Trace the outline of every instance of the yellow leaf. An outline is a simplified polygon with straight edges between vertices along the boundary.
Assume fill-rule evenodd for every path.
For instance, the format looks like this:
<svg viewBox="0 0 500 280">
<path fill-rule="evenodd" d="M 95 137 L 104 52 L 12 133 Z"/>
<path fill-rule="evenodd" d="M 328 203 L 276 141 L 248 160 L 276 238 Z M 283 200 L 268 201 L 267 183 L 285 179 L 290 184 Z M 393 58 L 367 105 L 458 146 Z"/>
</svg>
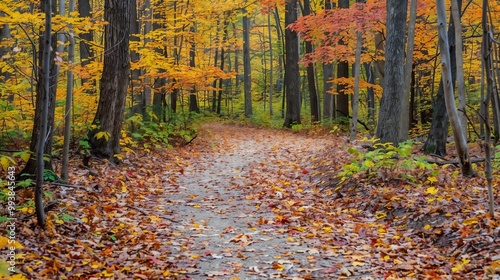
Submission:
<svg viewBox="0 0 500 280">
<path fill-rule="evenodd" d="M 430 182 L 433 183 L 438 182 L 438 179 L 434 176 L 430 176 L 426 179 Z"/>
<path fill-rule="evenodd" d="M 191 255 L 191 258 L 194 259 L 199 259 L 200 257 L 200 255 L 196 254 Z"/>
<path fill-rule="evenodd" d="M 387 215 L 386 213 L 381 211 L 377 211 L 375 215 L 376 219 L 382 219 L 386 217 Z"/>
<path fill-rule="evenodd" d="M 12 161 L 15 165 L 15 161 L 14 161 L 9 157 L 5 156 L 1 156 L 0 159 L 0 164 L 5 172 L 6 171 L 7 171 L 10 164 Z"/>
<path fill-rule="evenodd" d="M 20 154 L 21 159 L 25 162 L 28 162 L 31 156 L 31 154 L 27 152 L 25 153 Z"/>
<path fill-rule="evenodd" d="M 363 164 L 367 167 L 370 168 L 374 166 L 375 165 L 373 161 L 369 160 L 365 160 Z"/>
<path fill-rule="evenodd" d="M 429 194 L 433 195 L 437 193 L 438 191 L 439 190 L 435 187 L 429 187 L 425 190 L 425 194 Z"/>
<path fill-rule="evenodd" d="M 201 208 L 201 206 L 199 205 L 194 205 L 193 208 Z"/>
<path fill-rule="evenodd" d="M 464 225 L 468 225 L 467 226 L 475 224 L 479 223 L 478 222 L 478 218 L 470 218 L 465 220 L 461 223 Z"/>
<path fill-rule="evenodd" d="M 96 133 L 94 137 L 99 140 L 100 139 L 104 137 L 104 138 L 107 142 L 110 136 L 110 133 L 109 133 L 105 131 L 101 131 L 97 133 Z"/>
<path fill-rule="evenodd" d="M 114 273 L 113 272 L 109 272 L 105 270 L 104 269 L 101 273 L 102 276 L 106 277 L 110 277 L 114 276 Z"/>
<path fill-rule="evenodd" d="M 0 237 L 0 249 L 4 248 L 8 243 L 9 239 L 7 237 L 1 236 Z"/>
<path fill-rule="evenodd" d="M 426 230 L 428 230 L 432 227 L 428 224 L 426 224 L 423 229 Z"/>
<path fill-rule="evenodd" d="M 333 232 L 333 229 L 331 227 L 327 226 L 325 227 L 323 227 L 322 230 L 323 233 L 329 233 Z"/>
<path fill-rule="evenodd" d="M 17 274 L 13 275 L 10 279 L 13 280 L 28 280 L 28 278 L 21 274 Z"/>
<path fill-rule="evenodd" d="M 465 265 L 469 263 L 471 261 L 468 259 L 462 259 L 462 261 L 456 265 L 457 266 L 452 267 L 452 271 L 455 272 L 457 272 L 463 269 Z"/>
</svg>

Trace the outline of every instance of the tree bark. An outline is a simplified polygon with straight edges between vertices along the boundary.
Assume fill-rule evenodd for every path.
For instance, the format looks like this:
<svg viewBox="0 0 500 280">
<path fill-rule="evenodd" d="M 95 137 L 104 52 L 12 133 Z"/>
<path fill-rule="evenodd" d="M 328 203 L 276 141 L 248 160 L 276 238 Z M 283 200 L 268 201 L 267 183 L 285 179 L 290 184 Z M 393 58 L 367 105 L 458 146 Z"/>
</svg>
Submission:
<svg viewBox="0 0 500 280">
<path fill-rule="evenodd" d="M 46 139 L 45 136 L 49 130 L 48 126 L 49 108 L 49 95 L 52 87 L 56 88 L 56 84 L 51 84 L 51 61 L 53 45 L 57 43 L 52 41 L 52 32 L 52 15 L 53 9 L 52 0 L 41 0 L 42 10 L 45 14 L 45 30 L 44 35 L 40 37 L 41 60 L 41 68 L 39 82 L 41 85 L 40 91 L 37 90 L 37 105 L 40 104 L 39 134 L 36 153 L 36 183 L 34 191 L 35 195 L 35 208 L 38 226 L 44 229 L 46 222 L 46 217 L 43 205 L 43 194 L 44 172 L 45 163 L 44 154 L 45 143 L 53 139 Z M 57 65 L 53 69 L 57 71 Z"/>
<path fill-rule="evenodd" d="M 492 42 L 490 36 L 492 36 L 488 22 L 488 17 L 487 13 L 488 9 L 488 0 L 483 0 L 482 7 L 483 10 L 482 15 L 482 27 L 483 31 L 482 46 L 482 50 L 483 68 L 486 73 L 486 95 L 482 102 L 484 112 L 485 128 L 486 133 L 484 142 L 485 156 L 485 175 L 487 180 L 489 213 L 494 220 L 494 211 L 495 207 L 494 202 L 494 194 L 492 181 L 494 180 L 493 175 L 491 157 L 491 130 L 489 114 L 489 102 L 492 98 L 492 95 L 497 91 L 496 85 L 494 82 L 494 69 L 492 61 Z"/>
<path fill-rule="evenodd" d="M 446 156 L 446 146 L 448 134 L 449 121 L 446 109 L 446 105 L 444 95 L 444 88 L 442 78 L 439 83 L 439 84 L 435 102 L 433 103 L 432 120 L 428 136 L 423 148 L 424 152 L 428 154 L 435 154 L 441 156 Z M 451 17 L 447 35 L 448 40 L 449 52 L 451 61 L 449 66 L 452 74 L 452 83 L 454 83 L 456 79 L 456 62 L 454 22 Z M 459 0 L 459 6 L 461 6 L 462 0 Z"/>
<path fill-rule="evenodd" d="M 458 158 L 460 162 L 461 169 L 464 176 L 471 176 L 475 174 L 470 159 L 466 138 L 461 125 L 460 120 L 454 99 L 452 71 L 450 67 L 451 63 L 450 53 L 446 51 L 442 51 L 441 54 L 442 78 L 444 89 L 444 96 L 448 115 L 452 128 Z M 449 50 L 446 28 L 446 10 L 444 0 L 436 0 L 436 8 L 438 17 L 438 21 L 439 43 L 442 50 Z"/>
<path fill-rule="evenodd" d="M 284 126 L 287 127 L 292 127 L 292 125 L 301 123 L 300 112 L 301 107 L 300 92 L 300 77 L 298 64 L 299 60 L 299 39 L 297 33 L 286 27 L 285 34 L 285 81 L 286 103 L 286 110 Z M 286 0 L 285 23 L 285 27 L 297 20 L 297 4 L 296 0 Z"/>
<path fill-rule="evenodd" d="M 349 96 L 345 93 L 346 85 L 342 84 L 337 84 L 337 98 L 336 107 L 337 105 L 336 111 L 340 112 L 342 116 L 349 116 Z M 339 61 L 337 67 L 337 78 L 349 78 L 349 65 L 347 61 Z M 349 0 L 339 0 L 338 3 L 339 8 L 345 8 L 345 9 L 349 8 Z M 343 45 L 346 43 L 341 40 L 338 44 Z"/>
<path fill-rule="evenodd" d="M 35 113 L 30 145 L 30 151 L 32 155 L 37 155 L 39 151 L 37 144 L 41 139 L 45 139 L 44 149 L 40 152 L 47 157 L 47 160 L 44 160 L 44 169 L 47 170 L 53 171 L 52 156 L 52 141 L 54 126 L 54 120 L 55 108 L 57 81 L 58 77 L 55 53 L 54 51 L 50 52 L 50 57 L 49 61 L 50 65 L 48 70 L 50 78 L 48 84 L 51 85 L 46 93 L 46 83 L 40 74 L 48 74 L 43 70 L 39 70 L 37 79 L 36 94 Z M 37 167 L 36 156 L 32 156 L 19 174 L 35 175 Z M 43 65 L 43 55 L 46 50 L 46 39 L 47 34 L 40 36 L 39 43 L 40 47 L 38 57 L 39 65 Z M 47 120 L 42 122 L 47 126 L 46 133 L 41 133 L 42 115 L 47 113 Z M 55 35 L 51 35 L 50 41 L 51 43 L 50 48 L 55 50 L 57 46 L 57 40 Z M 43 109 L 44 99 L 48 99 L 48 109 Z M 42 11 L 46 11 L 45 0 L 42 3 Z M 51 7 L 53 14 L 55 5 L 51 4 Z"/>
<path fill-rule="evenodd" d="M 456 76 L 457 88 L 458 108 L 458 112 L 462 128 L 462 130 L 465 134 L 467 140 L 467 126 L 466 103 L 466 97 L 464 76 L 463 61 L 463 50 L 461 16 L 461 8 L 462 0 L 452 0 L 451 3 L 452 9 L 451 7 L 452 18 L 454 23 L 455 43 L 456 61 L 457 71 Z"/>
<path fill-rule="evenodd" d="M 106 0 L 105 5 L 104 18 L 109 23 L 105 28 L 104 34 L 105 38 L 104 66 L 100 86 L 100 97 L 96 114 L 93 123 L 97 128 L 93 129 L 88 133 L 88 137 L 91 147 L 91 152 L 95 155 L 99 157 L 107 158 L 114 162 L 117 162 L 115 155 L 120 153 L 120 140 L 125 106 L 125 102 L 130 70 L 129 43 L 129 26 L 130 6 L 128 1 L 118 0 Z M 105 132 L 99 137 L 95 136 L 100 132 Z"/>
<path fill-rule="evenodd" d="M 273 57 L 273 38 L 271 28 L 271 14 L 269 11 L 267 19 L 268 23 L 268 28 L 269 48 L 270 55 L 269 62 L 270 60 L 269 79 L 269 110 L 270 116 L 273 116 L 273 100 L 274 80 L 273 71 L 274 69 L 273 64 L 274 66 Z"/>
<path fill-rule="evenodd" d="M 243 20 L 243 53 L 244 75 L 244 97 L 245 117 L 249 117 L 253 114 L 252 109 L 252 99 L 251 86 L 252 86 L 250 58 L 250 20 L 248 17 L 247 12 L 244 8 L 243 13 L 244 13 Z"/>
<path fill-rule="evenodd" d="M 351 127 L 350 140 L 353 141 L 356 139 L 357 130 L 358 112 L 359 95 L 361 66 L 361 60 L 362 38 L 362 34 L 360 31 L 356 31 L 356 41 L 357 41 L 355 53 L 355 57 L 354 74 L 355 78 L 354 89 L 354 93 L 352 99 L 352 122 Z"/>
<path fill-rule="evenodd" d="M 306 72 L 307 70 L 307 76 L 308 88 L 310 96 L 311 118 L 312 123 L 320 121 L 320 111 L 319 106 L 318 95 L 316 87 L 316 82 L 314 68 L 314 64 L 310 63 L 307 67 Z M 310 0 L 304 0 L 303 15 L 306 16 L 311 14 Z M 307 41 L 305 43 L 305 50 L 306 54 L 313 53 L 313 46 L 311 42 Z"/>
<path fill-rule="evenodd" d="M 415 30 L 417 6 L 417 0 L 411 0 L 410 9 L 410 17 L 408 25 L 407 47 L 406 52 L 406 59 L 404 67 L 404 84 L 402 100 L 402 107 L 400 116 L 401 120 L 401 124 L 399 132 L 399 142 L 403 142 L 407 140 L 409 136 L 410 122 L 410 102 L 411 80 L 413 69 L 413 54 L 415 38 Z"/>
<path fill-rule="evenodd" d="M 69 152 L 70 154 L 71 127 L 71 108 L 73 101 L 73 88 L 74 78 L 73 73 L 70 68 L 67 72 L 67 87 L 66 96 L 65 113 L 64 117 L 65 121 L 64 132 L 63 159 L 62 165 L 61 178 L 64 182 L 68 183 Z M 71 24 L 68 26 L 69 30 L 69 34 L 68 39 L 69 43 L 68 50 L 68 64 L 71 66 L 74 62 L 74 54 L 75 42 L 72 25 Z M 70 18 L 75 6 L 75 0 L 70 0 L 69 5 L 69 9 L 68 13 Z"/>
<path fill-rule="evenodd" d="M 404 62 L 405 56 L 404 52 L 406 27 L 407 0 L 387 0 L 387 24 L 386 22 L 387 36 L 385 50 L 385 63 L 384 92 L 381 101 L 379 116 L 379 121 L 376 134 L 382 143 L 391 142 L 395 145 L 399 143 L 398 139 L 400 124 L 401 101 L 402 95 L 401 91 L 404 81 Z"/>
<path fill-rule="evenodd" d="M 189 111 L 199 113 L 199 109 L 197 99 L 197 93 L 196 88 L 193 84 L 193 87 L 190 92 L 189 99 Z M 196 52 L 195 38 L 192 38 L 191 46 L 190 49 L 189 53 L 190 59 L 190 67 L 194 68 L 195 66 Z M 196 31 L 194 26 L 190 26 L 190 31 L 193 35 Z"/>
<path fill-rule="evenodd" d="M 93 31 L 88 31 L 90 32 L 80 34 L 79 36 L 81 40 L 79 44 L 81 66 L 84 67 L 94 60 L 94 53 L 92 48 L 89 42 L 93 42 Z M 80 17 L 88 18 L 89 20 L 93 19 L 91 14 L 92 10 L 89 0 L 78 0 L 78 10 Z M 89 80 L 86 78 L 82 78 L 81 81 L 82 85 L 86 84 Z M 86 93 L 95 93 L 95 89 L 89 89 Z M 91 83 L 95 86 L 95 82 Z"/>
<path fill-rule="evenodd" d="M 324 87 L 323 96 L 323 120 L 327 122 L 331 121 L 335 116 L 335 99 L 333 93 L 332 94 L 333 88 L 333 84 L 331 81 L 334 77 L 334 67 L 333 63 L 323 63 L 323 89 Z M 335 3 L 330 0 L 325 0 L 324 5 L 325 10 L 332 9 L 335 7 Z"/>
</svg>

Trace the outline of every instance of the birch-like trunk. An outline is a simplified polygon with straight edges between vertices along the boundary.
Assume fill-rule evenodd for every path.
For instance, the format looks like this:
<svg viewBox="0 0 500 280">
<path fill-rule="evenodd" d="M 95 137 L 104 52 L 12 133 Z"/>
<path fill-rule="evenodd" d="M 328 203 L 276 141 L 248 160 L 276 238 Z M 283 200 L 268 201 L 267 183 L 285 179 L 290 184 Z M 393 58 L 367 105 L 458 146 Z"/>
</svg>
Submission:
<svg viewBox="0 0 500 280">
<path fill-rule="evenodd" d="M 457 153 L 461 168 L 462 174 L 465 176 L 471 176 L 475 175 L 470 158 L 467 144 L 464 132 L 463 133 L 459 115 L 455 104 L 454 97 L 451 68 L 450 67 L 451 63 L 450 54 L 446 51 L 442 51 L 441 54 L 442 78 L 444 89 L 444 97 L 448 116 L 451 125 L 456 147 Z M 438 27 L 440 50 L 448 50 L 449 48 L 446 27 L 446 10 L 444 0 L 436 0 L 436 7 L 438 19 Z"/>
</svg>

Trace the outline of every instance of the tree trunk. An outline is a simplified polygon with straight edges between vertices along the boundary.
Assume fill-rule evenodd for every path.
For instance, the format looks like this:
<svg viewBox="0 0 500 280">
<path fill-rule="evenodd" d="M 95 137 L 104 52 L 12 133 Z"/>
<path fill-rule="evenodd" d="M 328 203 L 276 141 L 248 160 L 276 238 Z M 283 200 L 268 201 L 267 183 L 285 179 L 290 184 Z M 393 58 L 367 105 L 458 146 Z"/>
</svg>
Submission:
<svg viewBox="0 0 500 280">
<path fill-rule="evenodd" d="M 45 135 L 49 132 L 48 124 L 50 96 L 51 88 L 57 88 L 56 84 L 51 84 L 51 74 L 53 74 L 51 70 L 57 71 L 57 66 L 51 67 L 51 64 L 56 64 L 51 61 L 53 51 L 53 46 L 58 43 L 54 42 L 51 34 L 52 32 L 52 8 L 53 10 L 52 0 L 41 0 L 42 10 L 45 14 L 45 30 L 44 35 L 40 37 L 41 67 L 39 82 L 39 90 L 37 87 L 37 105 L 40 104 L 39 133 L 36 152 L 36 183 L 34 191 L 35 195 L 35 206 L 38 226 L 44 229 L 46 222 L 46 217 L 43 205 L 43 194 L 44 172 L 45 163 L 44 154 L 45 143 L 53 140 L 51 139 L 46 139 Z"/>
<path fill-rule="evenodd" d="M 375 93 L 373 88 L 369 87 L 367 90 L 367 101 L 368 111 L 369 125 L 371 131 L 375 124 Z M 364 66 L 367 78 L 367 82 L 371 84 L 375 84 L 375 77 L 372 65 L 371 63 L 364 63 Z"/>
<path fill-rule="evenodd" d="M 320 113 L 318 97 L 316 86 L 315 74 L 314 69 L 314 64 L 310 63 L 307 67 L 307 76 L 308 88 L 310 96 L 310 102 L 312 123 L 320 121 Z M 304 16 L 311 14 L 310 0 L 304 0 L 303 15 Z M 306 54 L 313 53 L 313 46 L 311 42 L 307 41 L 305 43 L 305 50 Z"/>
<path fill-rule="evenodd" d="M 399 144 L 398 139 L 400 123 L 401 101 L 402 95 L 401 91 L 404 81 L 404 66 L 405 54 L 404 54 L 406 26 L 407 0 L 387 0 L 387 21 L 386 25 L 387 33 L 385 52 L 385 63 L 384 92 L 381 101 L 379 116 L 379 121 L 376 134 L 382 143 L 391 142 L 395 145 Z"/>
<path fill-rule="evenodd" d="M 324 87 L 323 96 L 323 120 L 328 122 L 334 118 L 335 118 L 335 99 L 333 93 L 332 94 L 333 88 L 333 84 L 331 81 L 334 77 L 334 67 L 333 63 L 323 63 L 323 89 Z M 325 0 L 324 5 L 325 10 L 332 9 L 336 6 L 331 0 Z"/>
<path fill-rule="evenodd" d="M 199 109 L 197 99 L 197 93 L 196 88 L 194 85 L 190 92 L 189 99 L 189 111 L 199 113 Z M 192 38 L 191 46 L 190 49 L 189 53 L 190 59 L 190 67 L 194 68 L 195 66 L 196 52 L 195 38 Z M 194 26 L 190 26 L 190 31 L 193 35 L 196 31 Z"/>
<path fill-rule="evenodd" d="M 221 50 L 221 60 L 220 67 L 221 71 L 224 71 L 225 63 L 225 48 L 224 46 L 228 39 L 228 29 L 227 31 L 228 25 L 227 16 L 225 13 L 225 17 L 223 25 L 223 34 Z M 221 77 L 219 80 L 219 88 L 217 102 L 217 114 L 219 115 L 221 114 L 222 94 L 223 80 Z"/>
<path fill-rule="evenodd" d="M 291 127 L 292 125 L 301 123 L 300 112 L 301 107 L 300 96 L 300 78 L 298 62 L 299 62 L 299 39 L 297 33 L 287 28 L 285 31 L 285 45 L 286 49 L 285 58 L 285 81 L 286 103 L 286 112 L 284 126 L 287 127 Z M 285 23 L 285 27 L 297 20 L 297 4 L 296 0 L 287 0 L 286 2 Z"/>
<path fill-rule="evenodd" d="M 493 179 L 491 156 L 491 129 L 489 115 L 489 102 L 492 98 L 492 96 L 497 91 L 496 85 L 494 82 L 494 71 L 492 53 L 492 42 L 490 36 L 492 36 L 488 22 L 488 0 L 483 0 L 482 7 L 482 27 L 483 31 L 482 46 L 483 69 L 486 73 L 486 95 L 483 100 L 483 105 L 486 135 L 485 136 L 484 146 L 485 152 L 485 173 L 487 181 L 488 193 L 489 214 L 493 220 L 495 207 L 494 202 L 494 194 L 492 182 L 494 178 Z"/>
<path fill-rule="evenodd" d="M 356 139 L 357 129 L 358 114 L 359 92 L 360 84 L 361 62 L 361 58 L 362 38 L 362 34 L 360 31 L 356 31 L 356 37 L 357 41 L 355 53 L 355 57 L 354 74 L 355 78 L 354 89 L 354 93 L 352 99 L 352 123 L 351 127 L 350 140 L 353 141 Z"/>
<path fill-rule="evenodd" d="M 89 131 L 88 136 L 91 147 L 91 151 L 95 156 L 107 158 L 114 162 L 118 161 L 114 156 L 120 153 L 120 141 L 125 104 L 126 95 L 130 72 L 129 41 L 129 24 L 130 6 L 128 1 L 118 0 L 105 0 L 104 19 L 109 23 L 105 28 L 104 34 L 105 38 L 104 66 L 100 86 L 100 97 L 96 114 L 93 123 L 97 128 Z"/>
<path fill-rule="evenodd" d="M 80 52 L 80 56 L 81 66 L 84 67 L 94 60 L 94 53 L 90 43 L 92 43 L 93 39 L 93 31 L 89 31 L 88 33 L 82 33 L 79 35 L 80 39 L 79 48 Z M 80 17 L 88 18 L 88 20 L 92 20 L 92 11 L 91 6 L 89 0 L 78 0 L 78 10 Z M 88 82 L 88 78 L 82 78 L 81 81 L 82 85 L 84 85 Z M 95 89 L 89 89 L 86 93 L 95 93 Z M 91 83 L 95 86 L 95 80 Z"/>
<path fill-rule="evenodd" d="M 153 112 L 158 118 L 160 122 L 167 122 L 167 116 L 166 111 L 167 107 L 166 100 L 166 86 L 167 80 L 163 77 L 161 78 L 157 78 L 153 81 L 148 81 L 145 86 L 144 93 L 147 104 L 151 104 L 152 100 L 152 108 Z M 151 13 L 151 10 L 153 10 L 154 5 L 152 5 L 150 0 L 145 0 L 149 8 L 150 9 L 146 9 L 146 13 L 148 13 L 148 18 L 152 18 L 153 22 L 152 24 L 145 22 L 145 29 L 150 30 L 161 30 L 165 28 L 165 26 L 161 9 L 158 9 Z M 167 52 L 165 47 L 156 47 L 155 51 L 159 54 L 167 58 Z M 154 3 L 158 6 L 162 6 L 165 0 L 157 0 L 159 1 Z M 159 71 L 160 75 L 165 72 L 162 68 Z M 153 89 L 153 92 L 150 91 Z"/>
<path fill-rule="evenodd" d="M 450 67 L 451 63 L 450 53 L 446 51 L 442 51 L 441 54 L 442 78 L 444 89 L 444 95 L 446 107 L 452 128 L 456 149 L 463 176 L 471 176 L 475 174 L 470 159 L 466 138 L 461 126 L 460 120 L 455 103 L 454 99 L 453 86 L 452 71 Z M 436 7 L 438 18 L 438 22 L 439 42 L 441 50 L 449 50 L 446 28 L 446 10 L 444 0 L 436 0 Z"/>
<path fill-rule="evenodd" d="M 130 93 L 133 96 L 132 111 L 133 114 L 137 113 L 141 114 L 147 120 L 146 109 L 150 104 L 146 104 L 145 96 L 141 87 L 140 88 L 141 83 L 139 79 L 141 72 L 140 68 L 135 68 L 137 69 L 131 70 L 130 85 L 131 88 Z M 135 42 L 140 42 L 140 24 L 138 20 L 137 1 L 135 0 L 129 0 L 131 9 L 130 18 L 130 41 Z M 140 56 L 138 52 L 134 50 L 130 50 L 130 57 L 131 63 L 138 63 L 140 59 Z"/>
<path fill-rule="evenodd" d="M 71 108 L 73 101 L 73 88 L 74 78 L 73 73 L 70 68 L 67 72 L 67 87 L 66 96 L 65 113 L 64 117 L 65 121 L 64 132 L 63 159 L 62 165 L 61 178 L 64 182 L 68 182 L 68 176 L 69 154 L 70 150 L 71 130 Z M 68 64 L 71 65 L 74 63 L 74 54 L 75 42 L 72 25 L 70 24 L 68 27 L 70 32 L 68 36 L 69 43 L 68 50 Z M 68 16 L 71 17 L 71 13 L 74 11 L 75 5 L 75 0 L 70 0 L 69 7 Z"/>
<path fill-rule="evenodd" d="M 337 84 L 337 98 L 336 107 L 337 105 L 336 111 L 340 112 L 342 116 L 347 117 L 349 114 L 349 96 L 345 92 L 346 88 L 347 88 L 345 84 Z M 339 61 L 337 67 L 337 78 L 349 78 L 349 65 L 347 61 Z M 339 0 L 338 3 L 339 8 L 343 8 L 345 9 L 349 8 L 349 0 Z M 339 43 L 341 46 L 347 44 L 341 40 Z"/>
<path fill-rule="evenodd" d="M 457 86 L 458 108 L 458 112 L 462 128 L 462 130 L 465 134 L 467 140 L 467 126 L 466 103 L 466 97 L 464 76 L 463 61 L 463 52 L 461 16 L 461 8 L 462 0 L 452 0 L 451 3 L 452 9 L 451 7 L 452 18 L 454 22 L 455 43 L 456 61 L 457 70 L 456 76 Z"/>
<path fill-rule="evenodd" d="M 54 126 L 54 121 L 57 81 L 58 78 L 55 51 L 50 52 L 50 61 L 49 71 L 39 70 L 37 79 L 35 113 L 30 145 L 30 151 L 32 155 L 36 155 L 40 153 L 46 156 L 49 159 L 44 161 L 44 169 L 47 170 L 53 171 L 52 160 L 52 141 Z M 40 36 L 39 43 L 40 47 L 38 57 L 39 65 L 43 65 L 43 55 L 46 50 L 46 42 L 49 41 L 51 42 L 50 48 L 55 50 L 57 46 L 57 40 L 55 35 L 52 35 L 50 39 L 47 39 L 47 34 Z M 37 167 L 36 156 L 32 156 L 19 174 L 35 175 Z M 37 144 L 45 137 L 45 142 L 43 151 L 39 151 Z M 51 75 L 47 86 L 46 83 L 42 77 L 43 74 Z M 41 128 L 41 123 L 46 124 L 46 133 L 41 132 L 42 126 Z M 44 110 L 44 99 L 48 99 L 48 108 Z M 47 8 L 45 0 L 42 3 L 42 12 Z M 42 121 L 42 115 L 47 113 L 47 121 Z M 51 8 L 53 13 L 55 5 L 52 2 Z M 48 91 L 45 90 L 48 86 Z"/>
<path fill-rule="evenodd" d="M 271 26 L 271 14 L 269 11 L 267 21 L 268 19 L 268 28 L 269 48 L 270 55 L 269 62 L 270 60 L 269 80 L 269 108 L 270 116 L 273 116 L 273 91 L 274 87 L 273 70 L 274 70 L 273 63 L 273 44 Z"/>
<path fill-rule="evenodd" d="M 446 144 L 447 142 L 449 121 L 446 109 L 446 105 L 444 95 L 444 88 L 442 78 L 439 83 L 438 90 L 436 97 L 436 101 L 433 103 L 432 120 L 428 136 L 423 148 L 424 152 L 428 154 L 435 154 L 441 156 L 446 156 Z M 451 17 L 447 36 L 449 49 L 448 50 L 451 59 L 450 64 L 452 76 L 452 84 L 456 79 L 456 62 L 454 22 Z M 459 0 L 459 6 L 461 6 L 462 0 Z"/>
<path fill-rule="evenodd" d="M 249 117 L 253 114 L 252 109 L 252 99 L 251 86 L 252 86 L 250 58 L 250 19 L 248 18 L 247 11 L 243 9 L 244 16 L 243 17 L 243 53 L 244 75 L 244 95 L 245 113 L 245 117 Z"/>
<path fill-rule="evenodd" d="M 404 85 L 402 93 L 403 93 L 401 101 L 402 101 L 402 107 L 400 116 L 401 120 L 401 124 L 399 132 L 399 142 L 403 142 L 407 140 L 409 136 L 410 122 L 410 104 L 409 100 L 411 87 L 411 75 L 413 71 L 413 54 L 415 38 L 416 11 L 417 9 L 417 0 L 411 0 L 410 9 L 410 17 L 408 25 L 407 47 L 406 52 L 406 59 L 404 67 Z"/>
</svg>

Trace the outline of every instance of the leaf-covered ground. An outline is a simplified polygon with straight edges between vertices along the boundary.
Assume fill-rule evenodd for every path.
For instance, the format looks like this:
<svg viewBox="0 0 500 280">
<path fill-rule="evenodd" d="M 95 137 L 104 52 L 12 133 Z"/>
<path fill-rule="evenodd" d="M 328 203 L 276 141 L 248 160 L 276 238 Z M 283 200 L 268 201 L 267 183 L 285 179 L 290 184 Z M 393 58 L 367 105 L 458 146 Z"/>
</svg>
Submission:
<svg viewBox="0 0 500 280">
<path fill-rule="evenodd" d="M 487 195 L 484 181 L 481 177 L 462 178 L 453 165 L 444 166 L 437 176 L 430 176 L 429 171 L 394 168 L 385 169 L 380 174 L 362 173 L 354 175 L 341 183 L 337 175 L 353 156 L 346 151 L 354 145 L 339 136 L 305 134 L 209 123 L 200 130 L 198 138 L 185 147 L 167 150 L 139 151 L 126 155 L 123 165 L 116 166 L 94 160 L 92 167 L 93 176 L 75 159 L 71 166 L 71 186 L 47 185 L 46 190 L 53 192 L 52 203 L 48 204 L 48 225 L 45 231 L 35 227 L 36 220 L 29 207 L 21 207 L 17 214 L 16 238 L 19 244 L 16 257 L 17 279 L 26 279 L 351 279 L 494 279 L 500 275 L 500 211 L 496 211 L 497 221 L 487 214 Z M 29 189 L 17 193 L 19 205 L 33 196 Z M 2 259 L 6 258 L 5 237 L 0 237 Z M 496 187 L 496 205 L 500 203 L 498 187 Z"/>
</svg>

